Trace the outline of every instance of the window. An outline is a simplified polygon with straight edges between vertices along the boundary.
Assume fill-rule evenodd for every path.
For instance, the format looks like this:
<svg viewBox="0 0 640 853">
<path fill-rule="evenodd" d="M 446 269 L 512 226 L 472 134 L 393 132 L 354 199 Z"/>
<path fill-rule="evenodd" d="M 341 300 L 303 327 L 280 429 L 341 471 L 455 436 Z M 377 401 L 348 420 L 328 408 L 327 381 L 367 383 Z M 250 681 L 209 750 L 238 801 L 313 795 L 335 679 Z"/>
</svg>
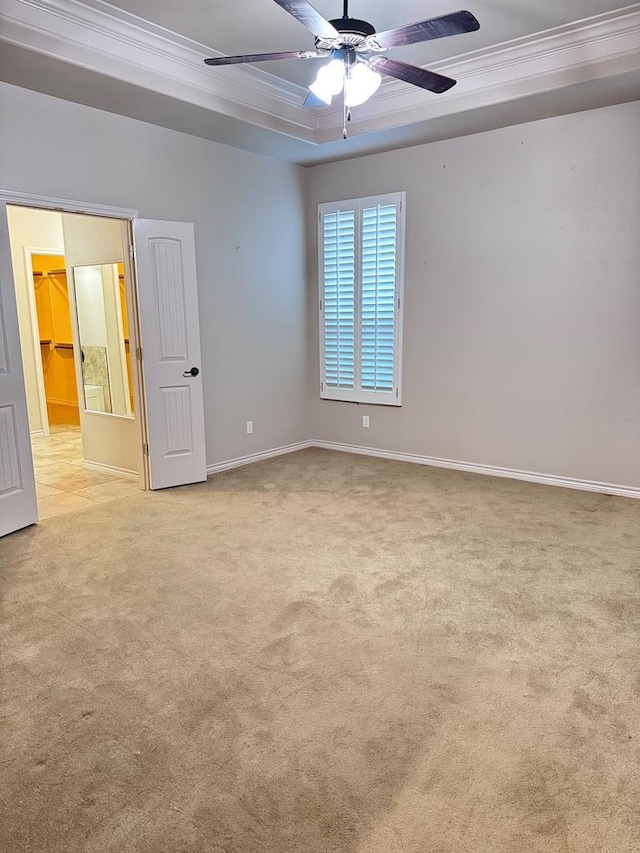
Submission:
<svg viewBox="0 0 640 853">
<path fill-rule="evenodd" d="M 319 205 L 319 246 L 321 398 L 374 404 L 401 405 L 401 369 L 402 303 L 405 193 L 395 193 L 386 195 Z"/>
</svg>

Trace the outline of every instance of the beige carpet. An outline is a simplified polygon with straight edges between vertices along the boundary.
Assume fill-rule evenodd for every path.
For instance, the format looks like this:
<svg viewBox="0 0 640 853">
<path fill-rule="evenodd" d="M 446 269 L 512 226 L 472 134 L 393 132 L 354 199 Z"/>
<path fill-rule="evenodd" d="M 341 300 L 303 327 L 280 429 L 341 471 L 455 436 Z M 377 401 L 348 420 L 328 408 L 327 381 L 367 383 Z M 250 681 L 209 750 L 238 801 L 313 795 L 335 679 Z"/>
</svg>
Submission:
<svg viewBox="0 0 640 853">
<path fill-rule="evenodd" d="M 313 450 L 221 474 L 200 486 L 144 495 L 52 520 L 0 541 L 2 672 L 0 726 L 0 849 L 5 853 L 104 853 L 543 853 L 629 853 L 640 850 L 640 502 Z"/>
</svg>

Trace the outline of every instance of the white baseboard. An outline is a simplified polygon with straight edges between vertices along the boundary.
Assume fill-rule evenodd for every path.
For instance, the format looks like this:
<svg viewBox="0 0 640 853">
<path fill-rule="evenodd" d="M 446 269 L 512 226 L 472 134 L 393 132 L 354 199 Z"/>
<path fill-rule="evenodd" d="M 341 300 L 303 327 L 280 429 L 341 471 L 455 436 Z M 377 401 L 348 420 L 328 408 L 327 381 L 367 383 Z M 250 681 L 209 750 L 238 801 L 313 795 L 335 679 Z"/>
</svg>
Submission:
<svg viewBox="0 0 640 853">
<path fill-rule="evenodd" d="M 134 471 L 104 464 L 96 463 L 83 460 L 83 465 L 86 469 L 108 474 L 124 479 L 139 480 L 139 474 Z"/>
<path fill-rule="evenodd" d="M 312 441 L 307 445 L 324 449 L 376 457 L 387 459 L 492 476 L 519 480 L 541 484 L 631 498 L 640 500 L 640 488 L 538 473 L 432 457 L 389 451 L 373 448 L 322 441 Z"/>
<path fill-rule="evenodd" d="M 208 475 L 239 467 L 301 450 L 306 449 L 316 445 L 311 441 L 300 442 L 241 457 L 236 458 L 212 465 L 208 465 L 206 470 Z"/>
<path fill-rule="evenodd" d="M 31 439 L 43 437 L 47 437 L 48 433 L 45 433 L 44 429 L 40 429 L 38 430 L 34 430 L 30 432 L 30 435 Z"/>
<path fill-rule="evenodd" d="M 316 440 L 308 440 L 233 459 L 207 466 L 207 476 L 212 474 L 312 447 L 334 451 L 375 457 L 490 476 L 513 479 L 527 482 L 631 498 L 640 500 L 640 488 L 540 473 L 420 455 L 397 452 L 368 447 Z"/>
</svg>

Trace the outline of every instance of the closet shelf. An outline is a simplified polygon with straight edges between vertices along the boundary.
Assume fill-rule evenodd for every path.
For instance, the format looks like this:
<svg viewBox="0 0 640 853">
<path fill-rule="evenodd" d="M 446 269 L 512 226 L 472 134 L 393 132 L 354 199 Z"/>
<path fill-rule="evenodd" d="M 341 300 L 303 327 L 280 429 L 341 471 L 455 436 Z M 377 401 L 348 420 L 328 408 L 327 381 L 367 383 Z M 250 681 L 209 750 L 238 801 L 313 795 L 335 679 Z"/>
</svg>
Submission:
<svg viewBox="0 0 640 853">
<path fill-rule="evenodd" d="M 58 349 L 66 349 L 73 350 L 73 344 L 68 342 L 61 342 L 55 341 L 51 339 L 40 339 L 39 343 L 42 346 L 47 346 L 51 348 Z"/>
</svg>

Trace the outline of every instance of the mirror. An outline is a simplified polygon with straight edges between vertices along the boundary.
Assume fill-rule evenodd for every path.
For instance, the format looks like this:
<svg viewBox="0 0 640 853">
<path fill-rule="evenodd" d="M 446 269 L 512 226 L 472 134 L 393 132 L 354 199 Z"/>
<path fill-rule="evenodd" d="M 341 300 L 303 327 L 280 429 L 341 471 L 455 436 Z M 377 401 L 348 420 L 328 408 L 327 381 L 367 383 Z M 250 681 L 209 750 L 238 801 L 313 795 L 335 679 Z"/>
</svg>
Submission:
<svg viewBox="0 0 640 853">
<path fill-rule="evenodd" d="M 78 322 L 84 392 L 84 407 L 86 411 L 109 413 L 133 418 L 133 405 L 130 351 L 123 265 L 115 263 L 73 267 L 75 300 Z"/>
</svg>

